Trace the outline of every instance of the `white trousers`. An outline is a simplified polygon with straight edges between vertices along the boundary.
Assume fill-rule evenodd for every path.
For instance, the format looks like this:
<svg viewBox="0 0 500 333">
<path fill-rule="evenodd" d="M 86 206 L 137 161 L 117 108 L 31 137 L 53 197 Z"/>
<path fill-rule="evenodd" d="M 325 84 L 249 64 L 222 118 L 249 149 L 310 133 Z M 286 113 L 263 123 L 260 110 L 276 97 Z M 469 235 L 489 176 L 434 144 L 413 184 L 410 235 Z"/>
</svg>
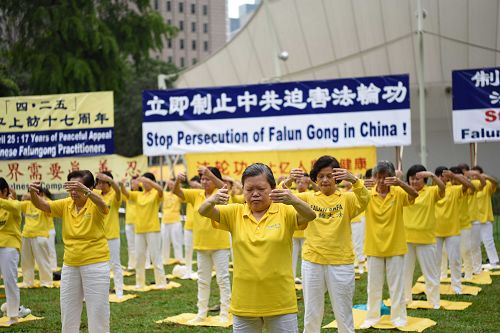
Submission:
<svg viewBox="0 0 500 333">
<path fill-rule="evenodd" d="M 355 280 L 354 265 L 324 265 L 302 260 L 302 279 L 305 311 L 304 318 L 304 333 L 315 333 L 320 331 L 324 313 L 324 300 L 325 292 L 328 291 L 333 310 L 338 326 L 338 332 L 343 333 L 354 333 L 354 326 L 352 309 L 354 292 Z"/>
<path fill-rule="evenodd" d="M 62 328 L 62 333 L 76 333 L 80 332 L 81 315 L 83 306 L 83 302 L 85 299 L 88 322 L 88 333 L 101 333 L 110 332 L 109 324 L 110 320 L 109 293 L 110 275 L 109 261 L 99 263 L 81 266 L 67 266 L 63 264 L 61 279 L 60 301 Z"/>
<path fill-rule="evenodd" d="M 0 248 L 0 273 L 3 277 L 5 288 L 6 299 L 7 307 L 7 317 L 18 317 L 19 308 L 20 304 L 20 293 L 19 288 L 17 285 L 17 274 L 18 276 L 17 268 L 19 260 L 19 253 L 17 249 L 13 248 Z"/>
<path fill-rule="evenodd" d="M 197 250 L 198 280 L 198 316 L 203 318 L 207 316 L 210 293 L 210 287 L 212 275 L 212 267 L 215 266 L 217 283 L 220 291 L 220 311 L 221 315 L 227 315 L 229 310 L 231 295 L 231 291 L 229 271 L 229 250 L 217 250 L 211 251 L 201 250 Z"/>
<path fill-rule="evenodd" d="M 293 275 L 294 279 L 295 279 L 297 275 L 296 275 L 298 260 L 302 248 L 305 240 L 305 238 L 293 238 L 292 257 L 292 265 Z"/>
<path fill-rule="evenodd" d="M 135 225 L 133 224 L 126 224 L 125 228 L 126 234 L 127 243 L 128 257 L 128 269 L 135 269 L 136 263 L 135 242 Z"/>
<path fill-rule="evenodd" d="M 22 237 L 21 264 L 23 275 L 23 283 L 28 286 L 33 286 L 34 282 L 35 264 L 35 260 L 38 266 L 41 286 L 52 287 L 53 277 L 50 262 L 49 239 L 45 237 L 38 237 L 28 238 Z"/>
<path fill-rule="evenodd" d="M 403 281 L 404 259 L 404 255 L 399 256 L 387 257 L 376 257 L 368 256 L 367 260 L 368 268 L 368 281 L 367 290 L 368 296 L 366 321 L 373 325 L 380 320 L 380 311 L 382 300 L 382 295 L 384 280 L 384 275 L 386 275 L 391 302 L 391 320 L 395 326 L 401 326 L 407 324 L 407 317 L 406 306 L 404 300 L 404 285 Z"/>
<path fill-rule="evenodd" d="M 462 229 L 460 237 L 460 249 L 461 257 L 464 269 L 465 278 L 471 279 L 473 274 L 472 255 L 472 229 Z"/>
<path fill-rule="evenodd" d="M 185 229 L 184 232 L 184 237 L 185 257 L 185 263 L 187 271 L 187 274 L 191 274 L 192 270 L 193 254 L 193 235 L 192 230 L 189 230 Z"/>
<path fill-rule="evenodd" d="M 364 254 L 364 248 L 363 250 L 364 245 L 365 231 L 365 218 L 363 217 L 360 222 L 352 223 L 351 224 L 352 236 L 352 240 L 354 247 L 355 255 L 358 265 L 366 261 L 366 258 Z"/>
<path fill-rule="evenodd" d="M 460 235 L 457 236 L 445 237 L 436 237 L 437 255 L 439 262 L 438 267 L 441 267 L 441 263 L 442 257 L 443 246 L 446 246 L 446 251 L 448 255 L 448 260 L 451 273 L 451 285 L 453 289 L 456 293 L 461 293 L 461 268 L 460 245 Z"/>
<path fill-rule="evenodd" d="M 263 317 L 249 317 L 233 316 L 233 332 L 238 333 L 260 333 L 265 328 L 268 333 L 298 333 L 298 327 L 297 314 L 293 313 L 294 314 L 288 314 L 275 316 Z"/>
<path fill-rule="evenodd" d="M 482 264 L 481 241 L 481 225 L 479 221 L 475 221 L 472 223 L 471 234 L 471 252 L 473 272 L 475 274 L 480 274 L 482 270 Z"/>
<path fill-rule="evenodd" d="M 121 264 L 120 259 L 120 238 L 114 239 L 108 239 L 108 245 L 110 253 L 110 267 L 113 272 L 114 276 L 114 287 L 116 295 L 120 297 L 123 295 L 123 273 Z"/>
<path fill-rule="evenodd" d="M 49 237 L 48 241 L 49 247 L 49 258 L 51 270 L 55 271 L 57 268 L 57 255 L 55 243 L 56 241 L 56 230 L 54 229 L 50 229 L 49 232 Z"/>
<path fill-rule="evenodd" d="M 179 222 L 171 224 L 161 224 L 162 249 L 163 263 L 167 264 L 170 257 L 170 247 L 172 244 L 174 251 L 174 258 L 179 260 L 183 260 L 182 245 L 183 240 L 182 229 L 182 224 Z"/>
<path fill-rule="evenodd" d="M 146 251 L 148 250 L 150 255 L 154 271 L 155 281 L 155 285 L 159 288 L 166 287 L 166 281 L 161 254 L 161 237 L 160 232 L 150 232 L 148 233 L 143 233 L 135 234 L 136 262 L 136 288 L 143 288 L 145 285 L 145 279 Z"/>
<path fill-rule="evenodd" d="M 440 292 L 439 287 L 440 283 L 439 276 L 439 268 L 437 264 L 436 251 L 436 244 L 418 244 L 408 243 L 408 251 L 404 258 L 404 277 L 405 301 L 408 305 L 412 300 L 412 294 L 411 290 L 413 285 L 413 278 L 416 260 L 417 258 L 425 279 L 427 301 L 435 307 L 439 307 L 440 303 Z"/>
<path fill-rule="evenodd" d="M 490 264 L 495 265 L 499 263 L 498 253 L 497 253 L 493 236 L 493 227 L 492 222 L 488 221 L 481 224 L 480 227 L 481 240 L 485 248 L 488 258 Z"/>
</svg>

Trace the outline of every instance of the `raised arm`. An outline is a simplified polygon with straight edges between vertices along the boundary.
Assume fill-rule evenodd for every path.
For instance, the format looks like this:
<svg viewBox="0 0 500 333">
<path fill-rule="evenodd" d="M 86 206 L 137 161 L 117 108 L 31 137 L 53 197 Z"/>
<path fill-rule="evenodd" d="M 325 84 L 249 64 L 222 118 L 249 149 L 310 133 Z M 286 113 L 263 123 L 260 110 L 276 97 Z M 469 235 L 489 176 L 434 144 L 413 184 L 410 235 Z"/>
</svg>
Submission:
<svg viewBox="0 0 500 333">
<path fill-rule="evenodd" d="M 209 168 L 202 166 L 198 168 L 198 174 L 199 172 L 200 176 L 204 176 L 210 179 L 218 189 L 223 188 L 225 184 L 224 181 L 218 178 L 211 172 Z"/>
<path fill-rule="evenodd" d="M 163 196 L 163 189 L 160 184 L 146 177 L 142 177 L 142 176 L 137 179 L 144 184 L 147 183 L 154 189 L 159 193 L 159 197 L 162 198 Z"/>
<path fill-rule="evenodd" d="M 473 193 L 476 190 L 472 183 L 463 175 L 461 174 L 456 174 L 448 170 L 444 170 L 442 174 L 452 179 L 453 179 L 460 183 L 462 186 L 462 192 L 465 193 L 470 189 Z"/>
<path fill-rule="evenodd" d="M 496 178 L 493 177 L 489 175 L 482 173 L 484 174 L 481 174 L 485 179 L 486 180 L 490 181 L 492 184 L 493 191 L 494 193 L 498 184 Z"/>
<path fill-rule="evenodd" d="M 69 192 L 74 191 L 79 192 L 85 196 L 95 204 L 101 213 L 108 214 L 109 210 L 108 206 L 106 204 L 102 198 L 97 194 L 87 187 L 82 183 L 78 181 L 66 181 L 63 186 L 65 190 Z"/>
<path fill-rule="evenodd" d="M 211 196 L 204 201 L 198 210 L 199 214 L 212 220 L 219 222 L 220 220 L 220 214 L 219 210 L 214 206 L 219 205 L 226 205 L 230 199 L 229 191 L 225 185 Z"/>
<path fill-rule="evenodd" d="M 286 188 L 284 189 L 275 189 L 271 191 L 270 196 L 271 200 L 277 203 L 281 203 L 293 206 L 297 212 L 297 224 L 302 225 L 308 223 L 316 218 L 316 214 L 307 203 L 296 196 L 288 189 Z"/>
<path fill-rule="evenodd" d="M 185 199 L 185 197 L 180 185 L 180 184 L 186 180 L 186 175 L 183 173 L 179 173 L 176 178 L 174 184 L 172 191 L 172 192 L 182 200 L 184 201 Z"/>
<path fill-rule="evenodd" d="M 129 192 L 125 186 L 126 179 L 124 178 L 119 184 L 121 193 L 122 193 L 125 198 L 128 199 L 129 197 Z M 134 181 L 132 178 L 131 182 Z"/>
<path fill-rule="evenodd" d="M 404 181 L 397 177 L 386 177 L 385 179 L 385 183 L 389 185 L 395 186 L 399 186 L 400 187 L 408 194 L 410 203 L 411 202 L 412 204 L 414 201 L 418 196 L 418 192 Z"/>
<path fill-rule="evenodd" d="M 101 181 L 109 183 L 112 189 L 114 190 L 115 194 L 115 199 L 118 203 L 121 199 L 121 190 L 119 184 L 112 179 L 112 178 L 105 174 L 101 173 L 97 173 L 96 176 L 97 179 Z"/>
<path fill-rule="evenodd" d="M 367 206 L 370 199 L 370 195 L 369 192 L 361 180 L 360 180 L 346 169 L 338 168 L 333 168 L 333 175 L 336 180 L 344 180 L 350 182 L 352 185 L 352 191 L 355 195 L 359 206 L 357 208 L 353 213 L 353 217 L 358 215 L 365 210 Z"/>
<path fill-rule="evenodd" d="M 421 179 L 426 178 L 432 178 L 433 182 L 433 183 L 437 185 L 439 190 L 439 198 L 443 198 L 445 194 L 445 185 L 439 177 L 438 177 L 433 173 L 429 171 L 422 171 L 416 173 L 416 177 Z"/>
<path fill-rule="evenodd" d="M 51 213 L 50 205 L 39 195 L 40 191 L 40 182 L 34 182 L 29 185 L 30 200 L 33 203 L 35 207 L 47 213 Z"/>
<path fill-rule="evenodd" d="M 298 168 L 293 168 L 295 169 L 292 169 L 289 176 L 281 183 L 283 188 L 289 188 L 292 186 L 293 182 L 295 182 L 300 178 L 304 176 L 304 172 L 302 169 Z"/>
</svg>

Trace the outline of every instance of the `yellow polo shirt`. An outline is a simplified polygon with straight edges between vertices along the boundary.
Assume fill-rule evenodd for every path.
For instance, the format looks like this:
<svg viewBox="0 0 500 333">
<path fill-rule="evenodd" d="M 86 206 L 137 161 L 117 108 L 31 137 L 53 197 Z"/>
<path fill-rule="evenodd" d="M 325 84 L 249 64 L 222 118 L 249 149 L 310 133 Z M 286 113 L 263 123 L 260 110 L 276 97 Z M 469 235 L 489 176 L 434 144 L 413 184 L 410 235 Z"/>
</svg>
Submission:
<svg viewBox="0 0 500 333">
<path fill-rule="evenodd" d="M 366 226 L 364 252 L 367 256 L 386 257 L 404 255 L 407 251 L 407 246 L 403 216 L 403 207 L 411 205 L 408 194 L 403 189 L 398 186 L 391 186 L 388 194 L 383 199 L 376 191 L 376 187 L 372 188 L 370 194 L 371 198 L 366 210 Z"/>
<path fill-rule="evenodd" d="M 21 236 L 27 238 L 44 237 L 48 239 L 51 222 L 53 223 L 53 219 L 49 213 L 46 213 L 36 208 L 32 202 L 28 200 L 20 202 L 20 206 L 23 213 L 25 217 L 25 221 Z"/>
<path fill-rule="evenodd" d="M 260 221 L 256 220 L 247 204 L 231 204 L 223 206 L 217 206 L 220 212 L 220 223 L 213 222 L 214 227 L 231 232 L 233 245 L 234 261 L 232 298 L 230 311 L 235 315 L 252 317 L 273 316 L 298 312 L 292 269 L 292 236 L 297 227 L 297 213 L 292 206 L 276 203 L 272 203 Z"/>
<path fill-rule="evenodd" d="M 108 207 L 109 211 L 105 219 L 105 235 L 108 240 L 112 239 L 116 239 L 120 237 L 119 213 L 119 209 L 121 204 L 121 198 L 119 201 L 113 189 L 112 188 L 109 192 L 104 195 L 99 191 L 96 191 L 101 197 Z"/>
<path fill-rule="evenodd" d="M 475 179 L 474 178 L 471 182 L 475 188 L 477 190 L 473 193 L 471 193 L 469 189 L 467 192 L 468 215 L 469 222 L 470 226 L 472 222 L 478 221 L 478 202 L 477 195 L 479 191 L 481 184 L 479 180 Z"/>
<path fill-rule="evenodd" d="M 303 247 L 302 258 L 313 263 L 328 265 L 354 264 L 354 255 L 351 237 L 351 219 L 360 214 L 366 207 L 370 199 L 368 190 L 363 185 L 362 181 L 357 181 L 353 186 L 353 192 L 342 192 L 338 190 L 328 196 L 320 192 L 306 192 L 295 194 L 301 199 L 308 203 L 315 212 L 316 216 L 315 220 L 310 222 L 305 230 L 306 239 Z"/>
<path fill-rule="evenodd" d="M 493 222 L 494 220 L 492 206 L 492 196 L 496 189 L 492 182 L 486 179 L 486 183 L 482 190 L 477 192 L 477 204 L 478 208 L 477 219 L 480 223 Z"/>
<path fill-rule="evenodd" d="M 15 248 L 19 251 L 21 248 L 21 229 L 20 231 L 21 223 L 21 207 L 20 202 L 16 200 L 4 199 L 0 199 L 0 248 Z"/>
<path fill-rule="evenodd" d="M 436 237 L 435 231 L 436 227 L 435 205 L 440 198 L 438 186 L 429 186 L 425 185 L 418 193 L 419 195 L 415 200 L 414 204 L 403 208 L 403 215 L 407 243 L 424 244 L 434 244 L 436 241 L 435 237 Z"/>
<path fill-rule="evenodd" d="M 230 249 L 230 240 L 228 232 L 221 230 L 213 230 L 210 219 L 200 215 L 197 211 L 206 198 L 204 189 L 182 189 L 185 199 L 185 201 L 193 206 L 193 248 L 196 250 L 211 250 Z"/>
<path fill-rule="evenodd" d="M 365 217 L 365 211 L 363 211 L 363 212 L 351 219 L 351 223 L 358 223 L 362 221 L 363 217 Z"/>
<path fill-rule="evenodd" d="M 171 224 L 180 222 L 180 212 L 181 204 L 182 200 L 177 196 L 171 192 L 164 192 L 163 196 L 162 219 L 162 224 Z"/>
<path fill-rule="evenodd" d="M 452 185 L 449 181 L 446 185 L 445 196 L 437 202 L 435 207 L 436 223 L 436 237 L 447 237 L 460 235 L 460 217 L 461 211 L 460 206 L 462 203 L 462 199 L 464 196 L 462 185 Z"/>
<path fill-rule="evenodd" d="M 70 197 L 68 198 L 48 202 L 53 216 L 62 218 L 62 230 L 64 246 L 64 256 L 63 261 L 66 266 L 80 266 L 109 261 L 109 253 L 108 244 L 105 236 L 104 229 L 105 218 L 107 214 L 102 213 L 92 201 L 88 199 L 83 207 L 77 213 L 74 202 Z"/>
<path fill-rule="evenodd" d="M 129 200 L 136 202 L 136 212 L 135 233 L 160 232 L 160 223 L 158 215 L 161 202 L 160 193 L 154 189 L 147 191 L 133 191 L 129 192 Z"/>
<path fill-rule="evenodd" d="M 186 230 L 193 230 L 193 229 L 194 210 L 192 204 L 188 203 L 186 205 L 186 218 L 184 226 L 185 231 Z"/>
<path fill-rule="evenodd" d="M 124 196 L 123 197 L 123 201 L 124 200 L 126 205 L 125 216 L 125 223 L 128 224 L 135 224 L 136 218 L 136 214 L 137 206 L 136 202 L 130 200 Z"/>
</svg>

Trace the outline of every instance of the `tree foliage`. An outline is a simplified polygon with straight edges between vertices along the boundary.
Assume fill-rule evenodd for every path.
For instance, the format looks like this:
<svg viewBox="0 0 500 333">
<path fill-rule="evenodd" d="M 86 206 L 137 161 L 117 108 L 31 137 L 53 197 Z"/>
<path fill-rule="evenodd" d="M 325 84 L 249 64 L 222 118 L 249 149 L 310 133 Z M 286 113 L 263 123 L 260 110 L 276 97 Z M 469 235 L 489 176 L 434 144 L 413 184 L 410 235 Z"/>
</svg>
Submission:
<svg viewBox="0 0 500 333">
<path fill-rule="evenodd" d="M 115 119 L 118 126 L 124 124 L 122 118 L 132 118 L 139 123 L 132 124 L 140 130 L 141 100 L 142 89 L 150 87 L 149 82 L 156 82 L 157 70 L 164 70 L 171 73 L 176 71 L 175 67 L 151 59 L 152 52 L 161 50 L 165 39 L 173 36 L 176 32 L 175 28 L 167 26 L 160 14 L 152 9 L 149 0 L 41 0 L 37 1 L 17 0 L 1 0 L 0 5 L 0 51 L 5 54 L 5 73 L 0 70 L 0 95 L 15 94 L 49 94 L 112 90 L 115 94 Z M 125 143 L 131 140 L 140 146 L 141 135 L 137 137 L 125 137 L 115 136 L 116 148 L 131 146 Z M 130 156 L 141 151 L 128 152 L 117 148 L 117 152 Z M 122 129 L 116 128 L 118 133 L 128 133 Z"/>
</svg>

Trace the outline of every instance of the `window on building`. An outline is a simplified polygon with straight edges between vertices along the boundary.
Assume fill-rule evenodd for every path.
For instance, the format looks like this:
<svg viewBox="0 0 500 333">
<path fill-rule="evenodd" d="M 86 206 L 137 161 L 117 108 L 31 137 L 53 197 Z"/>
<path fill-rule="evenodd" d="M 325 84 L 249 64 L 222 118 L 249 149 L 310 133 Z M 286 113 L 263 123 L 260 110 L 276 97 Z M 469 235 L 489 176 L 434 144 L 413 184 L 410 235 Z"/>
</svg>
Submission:
<svg viewBox="0 0 500 333">
<path fill-rule="evenodd" d="M 208 51 L 209 50 L 209 46 L 208 41 L 204 41 L 203 44 L 204 51 Z"/>
<path fill-rule="evenodd" d="M 168 48 L 172 48 L 172 40 L 171 39 L 167 39 L 167 46 Z"/>
<path fill-rule="evenodd" d="M 203 26 L 203 31 L 204 33 L 208 33 L 208 23 L 204 23 Z"/>
<path fill-rule="evenodd" d="M 180 49 L 184 49 L 184 39 L 180 39 Z"/>
<path fill-rule="evenodd" d="M 171 1 L 166 1 L 166 11 L 169 12 L 171 11 Z"/>
<path fill-rule="evenodd" d="M 204 16 L 208 15 L 208 7 L 207 5 L 203 5 L 202 9 L 203 11 L 203 15 L 206 15 Z"/>
<path fill-rule="evenodd" d="M 184 4 L 183 2 L 179 2 L 179 12 L 182 13 L 184 12 Z"/>
<path fill-rule="evenodd" d="M 191 22 L 191 32 L 196 32 L 196 22 Z"/>
<path fill-rule="evenodd" d="M 154 3 L 154 9 L 157 10 L 158 10 L 159 6 L 158 0 L 155 0 Z"/>
<path fill-rule="evenodd" d="M 179 22 L 179 29 L 180 31 L 184 31 L 184 22 L 185 21 L 181 20 Z"/>
<path fill-rule="evenodd" d="M 168 62 L 171 63 L 172 63 L 172 56 L 168 56 Z"/>
<path fill-rule="evenodd" d="M 196 40 L 192 40 L 192 50 L 196 50 Z"/>
<path fill-rule="evenodd" d="M 185 64 L 184 57 L 181 57 L 180 60 L 180 66 L 181 68 L 185 67 Z"/>
<path fill-rule="evenodd" d="M 193 58 L 192 61 L 192 65 L 195 65 L 197 63 L 197 59 L 195 58 Z"/>
<path fill-rule="evenodd" d="M 191 14 L 196 14 L 196 4 L 192 3 L 194 4 L 191 4 Z"/>
<path fill-rule="evenodd" d="M 171 19 L 167 19 L 167 24 L 170 25 L 171 25 L 172 22 Z"/>
</svg>

